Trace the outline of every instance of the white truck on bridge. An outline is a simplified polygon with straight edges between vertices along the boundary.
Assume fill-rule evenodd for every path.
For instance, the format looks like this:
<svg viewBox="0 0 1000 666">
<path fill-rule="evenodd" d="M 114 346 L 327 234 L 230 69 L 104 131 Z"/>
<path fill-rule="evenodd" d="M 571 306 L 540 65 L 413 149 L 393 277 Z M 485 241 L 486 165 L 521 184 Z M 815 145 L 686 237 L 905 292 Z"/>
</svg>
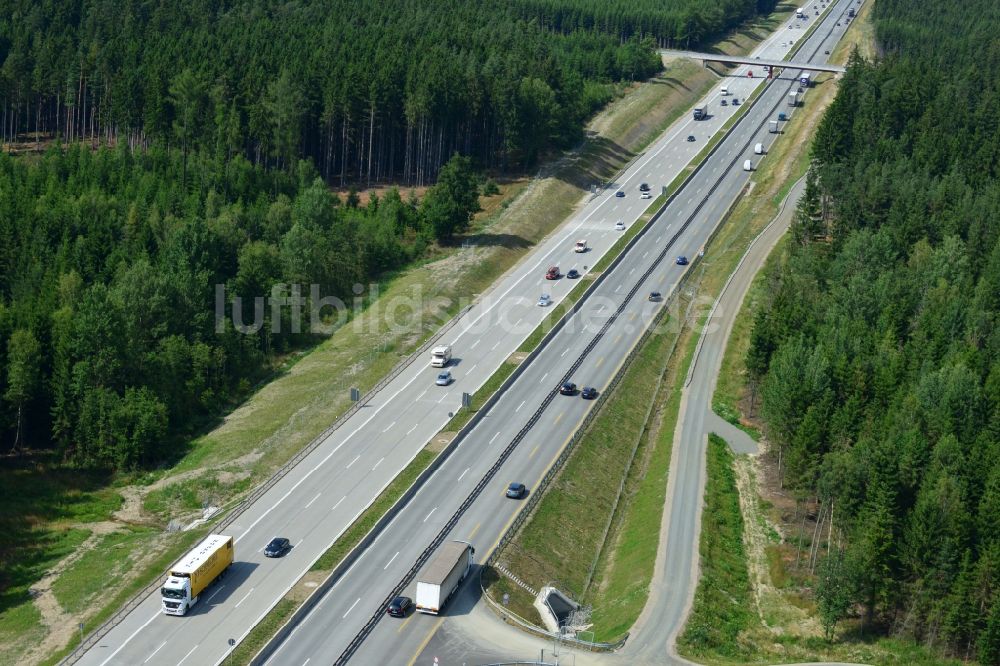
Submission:
<svg viewBox="0 0 1000 666">
<path fill-rule="evenodd" d="M 470 543 L 459 541 L 451 541 L 443 544 L 434 558 L 417 579 L 415 607 L 417 611 L 430 614 L 439 614 L 444 606 L 471 568 L 475 551 Z"/>
<path fill-rule="evenodd" d="M 166 614 L 183 616 L 199 599 L 201 594 L 207 587 L 224 573 L 234 560 L 234 537 L 221 535 L 210 535 L 174 565 L 161 589 L 162 611 Z"/>
</svg>

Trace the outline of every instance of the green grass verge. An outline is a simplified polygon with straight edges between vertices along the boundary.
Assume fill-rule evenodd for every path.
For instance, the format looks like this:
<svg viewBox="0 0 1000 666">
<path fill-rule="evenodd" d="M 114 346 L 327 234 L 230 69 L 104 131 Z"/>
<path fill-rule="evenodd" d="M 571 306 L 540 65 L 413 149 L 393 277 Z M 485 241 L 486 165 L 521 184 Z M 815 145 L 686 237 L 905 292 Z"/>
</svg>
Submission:
<svg viewBox="0 0 1000 666">
<path fill-rule="evenodd" d="M 106 605 L 102 605 L 101 611 L 85 619 L 84 633 L 94 630 L 109 618 L 130 599 L 150 582 L 158 578 L 171 565 L 208 533 L 206 528 L 170 534 L 168 545 L 152 560 L 136 569 L 136 575 L 128 579 L 128 583 L 118 589 Z M 79 643 L 79 634 L 75 634 L 67 646 L 44 659 L 41 664 L 45 665 L 56 664 Z M 145 533 L 140 530 L 135 535 L 136 543 L 148 544 L 150 540 L 140 541 Z M 70 567 L 66 572 L 75 578 L 74 568 Z"/>
<path fill-rule="evenodd" d="M 157 531 L 150 528 L 141 528 L 137 527 L 105 535 L 93 549 L 87 551 L 52 583 L 52 591 L 63 610 L 75 616 L 86 609 L 90 602 L 105 591 L 99 581 L 108 577 L 116 578 L 127 574 L 134 565 L 135 558 L 143 553 L 141 548 L 136 549 L 136 543 L 140 544 L 152 533 Z"/>
<path fill-rule="evenodd" d="M 225 662 L 226 666 L 244 666 L 250 663 L 253 657 L 265 646 L 299 606 L 300 603 L 287 598 L 282 598 L 244 638 L 234 649 Z"/>
<path fill-rule="evenodd" d="M 633 448 L 646 427 L 647 410 L 656 396 L 656 388 L 664 363 L 663 359 L 673 343 L 672 335 L 655 335 L 648 340 L 627 370 L 617 390 L 609 398 L 577 444 L 531 517 L 503 552 L 501 560 L 523 580 L 537 589 L 546 584 L 553 582 L 576 599 L 584 598 L 587 577 L 603 546 L 602 538 L 623 477 L 627 474 Z M 537 622 L 531 596 L 518 587 L 508 591 L 505 578 L 499 578 L 503 586 L 490 590 L 494 599 L 506 592 L 510 595 L 509 608 L 518 615 Z M 534 446 L 529 440 L 522 445 Z"/>
<path fill-rule="evenodd" d="M 678 650 L 686 657 L 700 659 L 706 654 L 737 657 L 737 637 L 755 621 L 749 576 L 743 539 L 743 520 L 733 466 L 733 456 L 727 443 L 717 435 L 710 434 L 707 453 L 705 498 L 699 547 L 701 576 L 695 595 L 692 611 L 677 644 Z"/>
<path fill-rule="evenodd" d="M 648 599 L 649 583 L 653 576 L 660 534 L 659 529 L 665 504 L 673 439 L 679 413 L 682 385 L 677 379 L 686 376 L 697 346 L 697 335 L 685 335 L 681 339 L 683 345 L 678 349 L 682 355 L 678 361 L 673 361 L 659 401 L 660 421 L 655 430 L 655 440 L 651 446 L 647 444 L 642 452 L 644 459 L 643 464 L 634 466 L 627 481 L 628 500 L 621 508 L 615 531 L 604 554 L 586 602 L 593 605 L 592 623 L 597 640 L 615 641 L 629 631 L 641 613 Z"/>
</svg>

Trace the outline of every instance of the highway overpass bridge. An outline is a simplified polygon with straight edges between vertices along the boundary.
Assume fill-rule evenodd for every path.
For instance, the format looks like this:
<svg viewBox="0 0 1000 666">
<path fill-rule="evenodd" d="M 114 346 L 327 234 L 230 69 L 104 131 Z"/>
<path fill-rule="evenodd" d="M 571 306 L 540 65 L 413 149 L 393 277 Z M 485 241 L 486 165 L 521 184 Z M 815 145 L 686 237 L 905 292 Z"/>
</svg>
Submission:
<svg viewBox="0 0 1000 666">
<path fill-rule="evenodd" d="M 683 57 L 700 60 L 704 63 L 713 62 L 735 65 L 744 65 L 765 66 L 822 72 L 838 73 L 844 73 L 847 69 L 842 66 L 805 62 L 766 59 L 741 56 L 732 56 L 724 54 L 706 53 L 682 50 L 672 50 L 660 49 L 659 54 L 674 57 Z"/>
</svg>

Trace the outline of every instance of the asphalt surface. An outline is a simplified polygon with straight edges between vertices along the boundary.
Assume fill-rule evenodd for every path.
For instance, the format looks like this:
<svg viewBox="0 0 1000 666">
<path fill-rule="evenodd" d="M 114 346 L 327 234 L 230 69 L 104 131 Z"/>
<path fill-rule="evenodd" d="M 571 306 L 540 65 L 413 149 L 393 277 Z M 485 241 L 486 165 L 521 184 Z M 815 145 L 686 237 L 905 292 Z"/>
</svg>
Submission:
<svg viewBox="0 0 1000 666">
<path fill-rule="evenodd" d="M 683 269 L 672 262 L 675 255 L 693 256 L 705 243 L 713 227 L 746 184 L 749 175 L 740 168 L 757 141 L 769 145 L 775 136 L 767 133 L 766 121 L 780 110 L 798 72 L 791 72 L 770 87 L 700 172 L 597 291 L 497 403 L 495 407 L 311 613 L 277 649 L 269 664 L 296 664 L 350 660 L 354 663 L 408 663 L 444 619 L 420 615 L 400 621 L 387 618 L 373 624 L 368 621 L 381 617 L 383 600 L 403 581 L 420 556 L 439 536 L 470 541 L 477 545 L 477 561 L 482 562 L 517 512 L 518 503 L 502 497 L 507 483 L 520 480 L 533 488 L 583 419 L 591 404 L 576 397 L 551 395 L 569 369 L 578 366 L 571 379 L 579 385 L 605 386 L 662 303 L 650 303 L 645 297 L 651 290 L 667 294 L 675 287 Z M 692 581 L 698 517 L 693 509 L 700 501 L 700 481 L 696 475 L 689 483 L 674 483 L 677 500 L 669 509 L 670 566 L 680 575 L 665 621 L 679 627 Z M 662 163 L 683 164 L 687 134 L 725 118 L 732 108 L 718 106 L 717 88 L 711 100 L 714 118 L 703 122 L 683 120 L 666 132 L 666 147 L 658 143 L 653 154 L 667 154 Z M 811 38 L 806 57 L 832 48 L 843 32 L 834 17 Z M 735 76 L 726 81 L 731 94 L 744 98 L 759 80 Z M 761 47 L 763 52 L 777 57 L 784 34 L 779 31 Z M 497 475 L 489 479 L 486 473 L 511 444 L 516 444 Z M 641 179 L 659 183 L 670 179 L 655 173 Z M 523 439 L 515 439 L 529 421 L 536 423 Z M 620 314 L 605 328 L 602 321 L 620 309 Z M 850 3 L 842 0 L 834 10 L 845 12 Z M 445 615 L 463 612 L 458 601 Z M 413 597 L 412 580 L 403 592 Z M 685 463 L 672 466 L 675 474 Z"/>
<path fill-rule="evenodd" d="M 547 265 L 584 272 L 620 237 L 614 222 L 632 224 L 651 202 L 639 198 L 638 183 L 648 182 L 655 193 L 682 170 L 736 109 L 719 106 L 718 87 L 708 99 L 712 116 L 706 121 L 679 120 L 623 173 L 616 183 L 586 205 L 486 293 L 441 341 L 453 345 L 455 382 L 446 388 L 432 385 L 437 372 L 423 358 L 415 361 L 240 517 L 228 532 L 236 537 L 236 562 L 225 579 L 209 590 L 187 616 L 180 618 L 160 614 L 158 594 L 151 595 L 80 659 L 84 664 L 213 664 L 228 655 L 230 638 L 237 643 L 447 422 L 460 403 L 462 391 L 473 393 L 547 314 L 534 303 L 544 290 L 557 304 L 573 286 L 573 280 L 543 280 Z M 598 294 L 557 341 L 540 357 L 384 535 L 336 587 L 321 608 L 337 607 L 335 629 L 317 627 L 323 655 L 353 636 L 381 598 L 379 585 L 390 589 L 446 518 L 512 435 L 515 424 L 524 424 L 603 322 L 703 198 L 720 175 L 726 176 L 701 210 L 699 217 L 669 248 L 670 254 L 694 255 L 704 243 L 711 225 L 745 183 L 747 175 L 738 169 L 756 141 L 771 143 L 766 128 L 750 132 L 786 94 L 791 81 L 778 81 L 748 115 L 693 182 Z M 508 462 L 504 476 L 529 482 L 538 478 L 580 420 L 589 402 L 561 397 L 542 418 L 531 442 L 522 443 Z M 589 354 L 587 377 L 576 383 L 603 385 L 638 336 L 657 305 L 646 302 L 641 294 Z M 485 500 L 456 530 L 491 544 L 512 514 L 514 505 Z M 642 288 L 669 293 L 682 270 L 667 259 L 649 276 Z M 295 546 L 285 558 L 264 559 L 261 549 L 274 535 L 289 537 Z M 729 79 L 730 96 L 746 97 L 763 79 L 736 77 Z M 779 46 L 787 37 L 779 32 L 761 46 L 766 55 L 777 57 L 789 49 Z M 584 237 L 591 249 L 586 254 L 573 253 L 573 243 Z M 311 652 L 306 640 L 291 641 L 303 655 Z M 310 631 L 318 612 L 295 633 Z"/>
</svg>

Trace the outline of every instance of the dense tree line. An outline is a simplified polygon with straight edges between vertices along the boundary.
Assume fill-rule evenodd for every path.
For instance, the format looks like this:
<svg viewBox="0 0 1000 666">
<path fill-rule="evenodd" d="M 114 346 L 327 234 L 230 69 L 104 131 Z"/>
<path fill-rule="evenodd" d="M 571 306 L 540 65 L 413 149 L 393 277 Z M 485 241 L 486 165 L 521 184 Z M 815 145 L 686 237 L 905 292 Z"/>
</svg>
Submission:
<svg viewBox="0 0 1000 666">
<path fill-rule="evenodd" d="M 184 154 L 179 150 L 130 151 L 124 144 L 95 151 L 78 143 L 29 161 L 0 153 L 0 390 L 0 451 L 54 447 L 71 464 L 119 469 L 147 465 L 171 458 L 176 440 L 244 391 L 267 367 L 274 355 L 310 339 L 309 314 L 296 332 L 291 309 L 281 308 L 279 331 L 273 331 L 270 308 L 265 309 L 257 331 L 238 332 L 235 325 L 255 323 L 254 298 L 270 296 L 275 285 L 287 296 L 293 283 L 302 285 L 303 313 L 310 313 L 310 285 L 317 284 L 320 297 L 336 296 L 350 306 L 354 286 L 421 255 L 430 241 L 447 238 L 465 226 L 478 208 L 478 187 L 468 159 L 456 157 L 447 163 L 419 206 L 394 190 L 360 208 L 354 198 L 341 205 L 308 161 L 300 161 L 293 171 L 268 170 L 239 156 L 219 162 L 201 153 Z M 227 296 L 222 328 L 216 320 L 216 285 L 225 285 Z M 239 317 L 232 317 L 232 296 L 244 297 Z"/>
<path fill-rule="evenodd" d="M 817 133 L 810 181 L 793 228 L 794 239 L 784 264 L 767 277 L 768 306 L 756 319 L 746 365 L 758 382 L 767 434 L 776 448 L 785 486 L 821 501 L 814 539 L 828 544 L 827 554 L 816 550 L 819 607 L 828 632 L 845 616 L 860 617 L 866 629 L 911 637 L 955 655 L 1000 664 L 1000 135 L 997 118 L 1000 101 L 1000 13 L 994 0 L 970 0 L 962 4 L 906 0 L 879 0 L 873 7 L 877 39 L 886 56 L 877 65 L 854 58 Z"/>
<path fill-rule="evenodd" d="M 161 139 L 181 146 L 186 151 L 200 146 L 228 157 L 240 151 L 255 163 L 290 166 L 299 157 L 311 158 L 327 181 L 373 182 L 391 179 L 418 184 L 428 182 L 453 152 L 471 155 L 485 168 L 533 162 L 544 148 L 566 146 L 579 138 L 583 119 L 610 98 L 613 82 L 646 78 L 660 68 L 659 58 L 640 34 L 626 40 L 594 30 L 558 35 L 519 15 L 503 2 L 438 0 L 419 2 L 357 0 L 264 2 L 259 0 L 140 2 L 136 0 L 6 0 L 0 4 L 0 127 L 6 140 L 18 133 L 38 132 L 71 141 L 77 139 L 145 145 Z"/>
<path fill-rule="evenodd" d="M 543 26 L 562 33 L 590 30 L 617 35 L 624 41 L 636 35 L 652 36 L 661 48 L 689 47 L 703 42 L 711 37 L 720 35 L 739 23 L 774 10 L 778 0 L 721 0 L 710 5 L 700 0 L 675 0 L 671 2 L 655 0 L 514 0 L 522 15 L 536 20 Z"/>
</svg>

